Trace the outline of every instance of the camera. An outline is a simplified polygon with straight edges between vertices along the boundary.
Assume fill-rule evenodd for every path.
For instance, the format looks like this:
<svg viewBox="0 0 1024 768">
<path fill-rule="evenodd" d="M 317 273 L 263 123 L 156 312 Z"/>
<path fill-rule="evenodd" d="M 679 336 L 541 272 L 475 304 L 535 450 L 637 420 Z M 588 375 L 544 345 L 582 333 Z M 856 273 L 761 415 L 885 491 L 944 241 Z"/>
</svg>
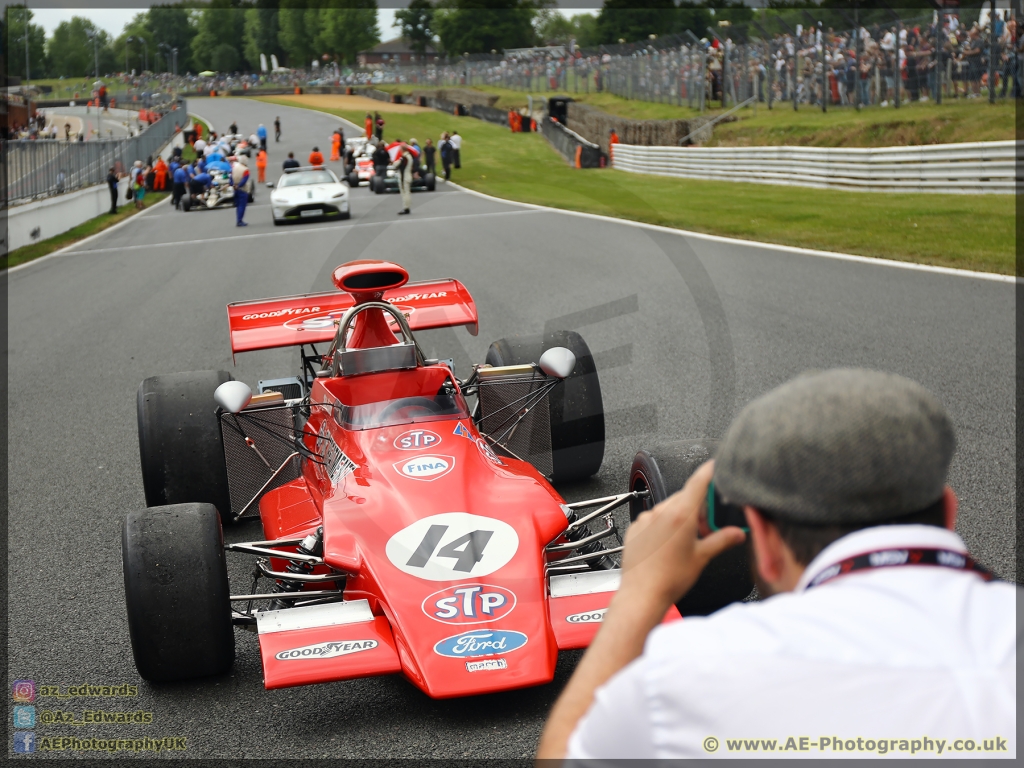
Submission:
<svg viewBox="0 0 1024 768">
<path fill-rule="evenodd" d="M 732 526 L 738 527 L 745 531 L 749 531 L 746 521 L 743 506 L 726 502 L 720 494 L 713 480 L 708 486 L 707 505 L 707 520 L 709 528 L 713 531 Z"/>
</svg>

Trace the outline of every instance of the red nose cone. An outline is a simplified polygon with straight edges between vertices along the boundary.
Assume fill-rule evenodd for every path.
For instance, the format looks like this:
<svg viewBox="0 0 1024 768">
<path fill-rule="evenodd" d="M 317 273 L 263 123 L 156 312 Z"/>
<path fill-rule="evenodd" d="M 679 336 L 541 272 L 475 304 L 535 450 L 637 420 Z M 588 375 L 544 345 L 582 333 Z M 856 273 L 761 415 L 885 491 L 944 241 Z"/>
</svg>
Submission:
<svg viewBox="0 0 1024 768">
<path fill-rule="evenodd" d="M 391 262 L 376 260 L 356 260 L 339 266 L 333 273 L 332 278 L 335 285 L 341 290 L 352 294 L 358 303 L 379 299 L 385 291 L 405 285 L 409 278 L 407 271 L 401 266 Z"/>
</svg>

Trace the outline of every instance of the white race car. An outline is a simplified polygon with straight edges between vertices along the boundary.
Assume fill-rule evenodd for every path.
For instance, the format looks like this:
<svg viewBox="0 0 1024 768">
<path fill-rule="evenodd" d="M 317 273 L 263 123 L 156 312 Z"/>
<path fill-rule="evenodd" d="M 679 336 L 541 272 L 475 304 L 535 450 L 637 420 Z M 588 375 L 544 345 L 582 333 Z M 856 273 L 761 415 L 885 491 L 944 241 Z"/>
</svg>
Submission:
<svg viewBox="0 0 1024 768">
<path fill-rule="evenodd" d="M 330 218 L 349 219 L 349 187 L 342 183 L 331 170 L 320 167 L 301 167 L 285 170 L 271 195 L 271 205 L 274 224 L 279 225 L 289 221 Z"/>
<path fill-rule="evenodd" d="M 347 181 L 351 189 L 355 188 L 364 182 L 370 185 L 374 171 L 372 155 L 376 146 L 363 138 L 356 138 L 347 140 L 346 164 L 345 168 Z"/>
</svg>

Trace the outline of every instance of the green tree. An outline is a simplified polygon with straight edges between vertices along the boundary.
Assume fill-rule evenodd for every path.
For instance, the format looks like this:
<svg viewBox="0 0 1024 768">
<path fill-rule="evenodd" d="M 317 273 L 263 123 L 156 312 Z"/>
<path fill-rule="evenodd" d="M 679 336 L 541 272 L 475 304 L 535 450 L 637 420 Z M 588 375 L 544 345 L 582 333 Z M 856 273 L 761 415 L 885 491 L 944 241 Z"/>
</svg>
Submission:
<svg viewBox="0 0 1024 768">
<path fill-rule="evenodd" d="M 552 9 L 545 8 L 539 12 L 535 25 L 539 41 L 544 44 L 567 44 L 574 39 L 578 47 L 590 47 L 598 44 L 596 32 L 596 17 L 591 14 L 576 14 L 568 19 Z"/>
<path fill-rule="evenodd" d="M 278 41 L 288 59 L 288 65 L 294 68 L 308 68 L 312 59 L 318 57 L 320 52 L 316 42 L 322 30 L 319 6 L 311 7 L 311 0 L 281 0 L 279 8 L 278 19 L 279 26 Z"/>
<path fill-rule="evenodd" d="M 714 12 L 713 17 L 714 21 L 712 27 L 720 21 L 727 21 L 734 25 L 749 22 L 754 16 L 754 9 L 749 7 L 741 0 L 705 0 L 705 5 Z"/>
<path fill-rule="evenodd" d="M 148 12 L 136 14 L 130 22 L 126 24 L 121 33 L 113 42 L 113 48 L 120 53 L 120 68 L 125 66 L 127 53 L 127 65 L 129 71 L 134 70 L 141 72 L 148 62 L 148 67 L 152 70 L 155 63 L 154 56 L 160 52 L 156 50 L 154 35 L 149 26 Z M 148 48 L 148 57 L 144 54 L 145 49 L 140 40 L 145 40 Z"/>
<path fill-rule="evenodd" d="M 533 27 L 533 22 L 539 10 L 539 4 L 530 0 L 444 0 L 443 6 L 439 4 L 434 16 L 434 25 L 444 50 L 451 55 L 459 55 L 465 52 L 476 53 L 530 46 L 536 44 L 536 34 Z"/>
<path fill-rule="evenodd" d="M 309 54 L 304 62 L 300 62 L 299 66 L 310 67 L 312 60 L 319 60 L 324 48 L 324 17 L 321 7 L 308 7 L 303 10 L 303 24 L 309 35 L 307 43 Z"/>
<path fill-rule="evenodd" d="M 358 52 L 371 47 L 380 41 L 380 34 L 377 25 L 377 4 L 375 0 L 331 0 L 320 11 L 320 33 L 316 39 L 320 53 L 331 54 L 346 63 L 354 64 Z"/>
<path fill-rule="evenodd" d="M 576 37 L 577 45 L 581 47 L 592 47 L 598 45 L 599 41 L 597 25 L 597 17 L 591 14 L 577 14 L 570 17 L 576 32 Z"/>
<path fill-rule="evenodd" d="M 88 76 L 94 73 L 95 50 L 91 35 L 96 35 L 99 49 L 101 73 L 115 70 L 114 57 L 110 50 L 110 39 L 108 33 L 97 29 L 91 21 L 75 15 L 70 21 L 60 22 L 48 42 L 48 56 L 50 63 L 50 72 L 51 76 L 76 77 Z"/>
<path fill-rule="evenodd" d="M 408 39 L 414 52 L 422 59 L 425 55 L 427 46 L 433 43 L 434 33 L 433 27 L 434 11 L 433 5 L 427 0 L 412 0 L 407 8 L 396 11 L 395 17 L 400 26 L 402 37 Z"/>
<path fill-rule="evenodd" d="M 567 44 L 574 36 L 574 31 L 572 23 L 569 19 L 551 8 L 545 8 L 540 10 L 534 20 L 534 25 L 539 42 L 543 44 Z"/>
<path fill-rule="evenodd" d="M 690 31 L 699 38 L 707 37 L 707 27 L 713 24 L 713 17 L 706 6 L 686 0 L 682 0 L 679 5 L 677 16 L 675 31 L 679 33 Z"/>
<path fill-rule="evenodd" d="M 192 21 L 190 10 L 182 5 L 176 6 L 155 6 L 148 11 L 148 25 L 153 38 L 158 45 L 162 43 L 169 47 L 178 49 L 177 60 L 179 74 L 195 70 L 191 55 L 191 43 L 197 32 L 196 26 Z M 170 71 L 171 67 L 170 54 L 164 49 L 160 58 L 162 68 Z"/>
<path fill-rule="evenodd" d="M 240 59 L 237 46 L 241 45 L 244 33 L 244 15 L 241 0 L 210 0 L 210 4 L 197 11 L 197 32 L 191 42 L 192 63 L 199 71 L 212 68 L 216 70 L 213 60 L 213 52 L 223 45 L 231 46 L 235 51 L 234 59 L 236 69 Z"/>
<path fill-rule="evenodd" d="M 257 0 L 255 7 L 246 9 L 244 13 L 244 40 L 243 53 L 250 66 L 254 71 L 258 71 L 261 65 L 260 54 L 266 54 L 269 68 L 271 55 L 284 53 L 279 41 L 278 9 L 275 0 Z"/>
<path fill-rule="evenodd" d="M 7 6 L 4 10 L 4 24 L 6 35 L 4 50 L 6 55 L 6 70 L 9 75 L 25 79 L 26 71 L 25 42 L 26 23 L 28 28 L 29 66 L 28 74 L 30 80 L 46 77 L 48 68 L 45 46 L 45 32 L 42 27 L 31 23 L 34 14 L 24 6 Z"/>
<path fill-rule="evenodd" d="M 648 38 L 650 34 L 661 35 L 671 33 L 676 26 L 677 8 L 672 0 L 644 0 L 643 7 L 638 7 L 630 0 L 605 0 L 596 22 L 599 41 L 606 44 L 616 43 L 621 39 L 627 42 L 633 42 Z"/>
<path fill-rule="evenodd" d="M 222 43 L 214 48 L 211 57 L 211 65 L 212 69 L 218 72 L 233 72 L 237 70 L 239 62 L 239 55 L 235 47 L 227 43 Z"/>
</svg>

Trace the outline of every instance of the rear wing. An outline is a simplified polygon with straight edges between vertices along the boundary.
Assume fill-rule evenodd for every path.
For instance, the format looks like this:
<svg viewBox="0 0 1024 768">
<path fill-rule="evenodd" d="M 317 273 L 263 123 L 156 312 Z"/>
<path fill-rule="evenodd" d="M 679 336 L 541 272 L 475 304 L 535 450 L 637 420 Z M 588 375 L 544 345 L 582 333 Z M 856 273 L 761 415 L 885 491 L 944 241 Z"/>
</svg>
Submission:
<svg viewBox="0 0 1024 768">
<path fill-rule="evenodd" d="M 340 317 L 354 305 L 353 295 L 336 290 L 327 292 L 232 303 L 227 308 L 232 354 L 251 351 L 333 341 Z M 383 300 L 396 306 L 407 318 L 411 330 L 416 331 L 446 327 L 465 326 L 474 337 L 478 332 L 478 316 L 474 301 L 465 286 L 453 278 L 433 281 L 412 282 L 384 293 Z"/>
</svg>

